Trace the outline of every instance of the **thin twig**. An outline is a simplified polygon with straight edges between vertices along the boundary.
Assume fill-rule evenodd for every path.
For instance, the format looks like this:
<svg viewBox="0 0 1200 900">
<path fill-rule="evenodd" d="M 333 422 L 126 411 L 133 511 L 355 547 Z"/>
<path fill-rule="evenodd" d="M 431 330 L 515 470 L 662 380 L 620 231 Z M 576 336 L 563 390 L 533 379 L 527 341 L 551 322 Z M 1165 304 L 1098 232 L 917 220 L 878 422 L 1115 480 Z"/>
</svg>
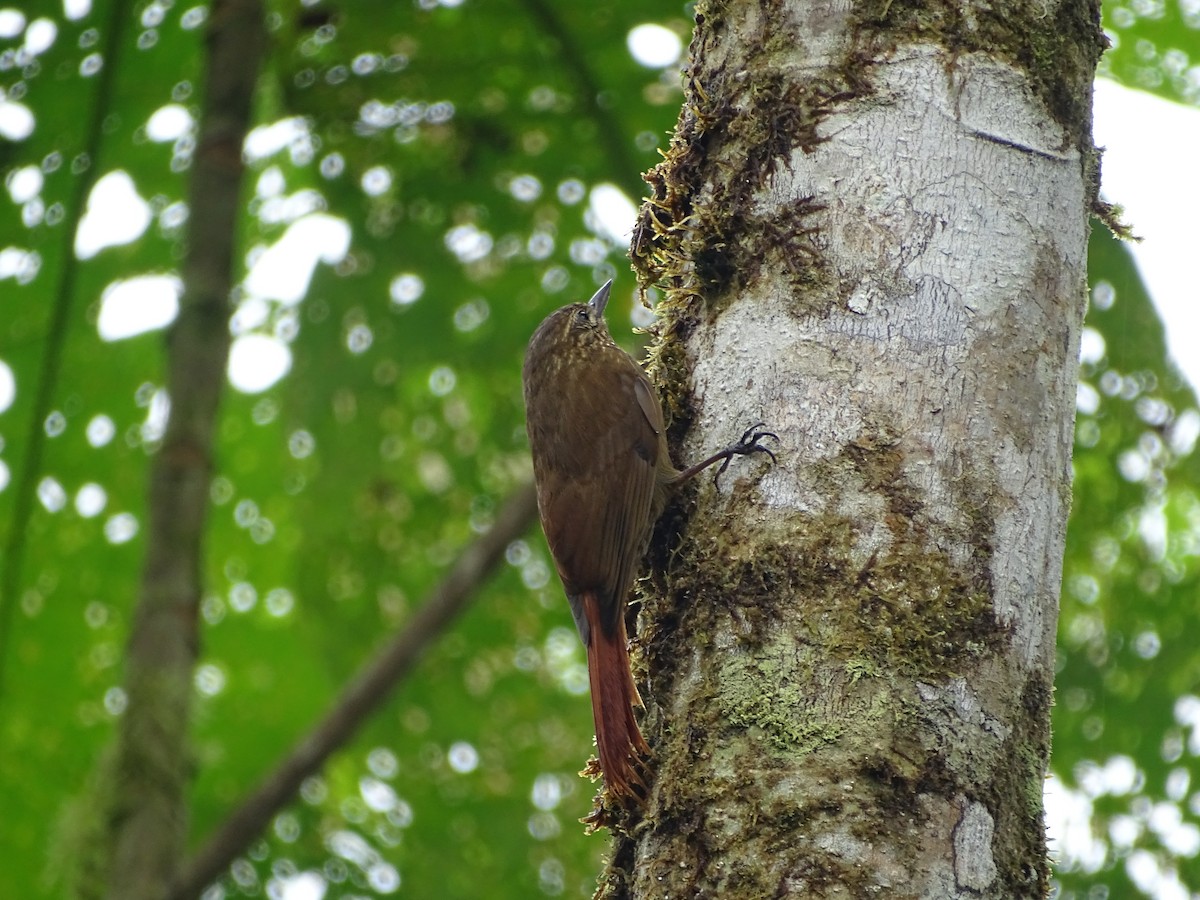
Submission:
<svg viewBox="0 0 1200 900">
<path fill-rule="evenodd" d="M 414 666 L 423 653 L 468 604 L 503 557 L 507 546 L 529 528 L 537 511 L 534 488 L 530 485 L 520 488 L 501 509 L 491 529 L 466 548 L 447 575 L 405 627 L 377 656 L 365 665 L 319 721 L 241 803 L 186 865 L 177 879 L 167 900 L 193 900 L 235 860 L 291 799 L 305 779 L 319 770 L 332 753 L 344 745 Z"/>
</svg>

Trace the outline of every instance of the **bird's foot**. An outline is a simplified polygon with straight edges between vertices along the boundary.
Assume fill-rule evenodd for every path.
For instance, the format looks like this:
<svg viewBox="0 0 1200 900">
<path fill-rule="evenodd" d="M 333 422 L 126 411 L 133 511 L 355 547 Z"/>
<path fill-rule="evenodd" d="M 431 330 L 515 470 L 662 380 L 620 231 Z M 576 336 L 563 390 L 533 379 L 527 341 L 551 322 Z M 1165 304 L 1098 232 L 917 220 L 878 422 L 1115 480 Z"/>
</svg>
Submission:
<svg viewBox="0 0 1200 900">
<path fill-rule="evenodd" d="M 765 429 L 765 422 L 760 422 L 751 426 L 744 432 L 739 441 L 727 448 L 723 453 L 725 457 L 721 464 L 714 474 L 714 484 L 719 490 L 719 478 L 725 471 L 734 457 L 750 455 L 754 453 L 765 453 L 770 457 L 773 463 L 778 463 L 774 452 L 769 448 L 760 444 L 763 439 L 770 438 L 778 442 L 778 435 Z"/>
</svg>

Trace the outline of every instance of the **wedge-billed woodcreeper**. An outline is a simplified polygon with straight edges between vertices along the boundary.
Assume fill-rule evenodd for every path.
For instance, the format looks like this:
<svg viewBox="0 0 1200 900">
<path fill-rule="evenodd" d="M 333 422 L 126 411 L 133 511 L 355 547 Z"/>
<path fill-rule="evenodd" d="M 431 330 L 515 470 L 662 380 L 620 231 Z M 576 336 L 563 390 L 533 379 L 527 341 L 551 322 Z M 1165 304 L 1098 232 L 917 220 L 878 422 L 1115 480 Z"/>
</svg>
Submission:
<svg viewBox="0 0 1200 900">
<path fill-rule="evenodd" d="M 625 618 L 626 597 L 656 521 L 666 505 L 671 489 L 716 462 L 723 462 L 719 475 L 733 456 L 760 452 L 775 456 L 758 442 L 774 434 L 751 427 L 738 442 L 680 472 L 670 461 L 660 402 L 643 368 L 613 341 L 603 316 L 613 282 L 609 281 L 586 303 L 572 303 L 547 316 L 532 336 L 523 367 L 524 398 L 541 522 L 587 656 L 598 756 L 609 791 L 620 802 L 639 799 L 646 789 L 641 766 L 649 748 L 640 731 L 631 706 L 642 704 L 629 667 Z"/>
</svg>

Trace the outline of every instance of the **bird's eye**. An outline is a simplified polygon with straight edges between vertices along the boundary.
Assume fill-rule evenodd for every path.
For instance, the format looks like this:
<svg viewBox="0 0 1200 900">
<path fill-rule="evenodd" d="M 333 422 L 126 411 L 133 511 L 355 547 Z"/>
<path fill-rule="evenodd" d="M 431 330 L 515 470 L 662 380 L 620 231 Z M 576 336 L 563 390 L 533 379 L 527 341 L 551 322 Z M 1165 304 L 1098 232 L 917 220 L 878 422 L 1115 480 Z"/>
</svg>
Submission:
<svg viewBox="0 0 1200 900">
<path fill-rule="evenodd" d="M 587 325 L 590 320 L 589 310 L 585 307 L 579 309 L 576 314 L 576 325 Z"/>
</svg>

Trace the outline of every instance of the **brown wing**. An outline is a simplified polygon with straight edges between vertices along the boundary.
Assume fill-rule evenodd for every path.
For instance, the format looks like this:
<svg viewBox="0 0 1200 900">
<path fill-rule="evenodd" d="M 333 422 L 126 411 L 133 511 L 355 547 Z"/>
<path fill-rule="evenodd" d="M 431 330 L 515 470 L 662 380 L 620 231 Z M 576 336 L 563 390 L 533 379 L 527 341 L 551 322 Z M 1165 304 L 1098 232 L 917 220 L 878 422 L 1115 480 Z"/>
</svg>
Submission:
<svg viewBox="0 0 1200 900">
<path fill-rule="evenodd" d="M 624 352 L 612 345 L 583 362 L 577 360 L 561 377 L 562 383 L 527 398 L 527 402 L 542 405 L 539 418 L 549 433 L 534 437 L 541 516 L 547 539 L 569 596 L 595 592 L 605 614 L 605 628 L 614 628 L 652 524 L 649 520 L 661 442 L 661 415 L 644 372 Z"/>
<path fill-rule="evenodd" d="M 636 398 L 640 409 L 657 440 L 656 451 L 661 449 L 661 436 L 664 429 L 663 413 L 659 402 L 648 379 L 643 373 L 639 372 L 641 376 L 634 384 Z"/>
</svg>

